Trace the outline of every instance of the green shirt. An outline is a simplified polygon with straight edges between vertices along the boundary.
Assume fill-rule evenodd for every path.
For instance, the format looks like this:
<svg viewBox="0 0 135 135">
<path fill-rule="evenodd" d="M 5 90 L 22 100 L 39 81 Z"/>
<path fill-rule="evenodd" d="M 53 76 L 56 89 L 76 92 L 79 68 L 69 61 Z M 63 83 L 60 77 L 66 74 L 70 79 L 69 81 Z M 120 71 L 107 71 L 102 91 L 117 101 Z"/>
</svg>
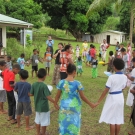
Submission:
<svg viewBox="0 0 135 135">
<path fill-rule="evenodd" d="M 33 95 L 34 95 L 34 99 L 35 109 L 36 112 L 48 112 L 49 110 L 49 106 L 47 96 L 51 95 L 51 94 L 46 84 L 43 83 L 45 82 L 36 82 L 33 84 L 32 85 L 30 93 Z"/>
</svg>

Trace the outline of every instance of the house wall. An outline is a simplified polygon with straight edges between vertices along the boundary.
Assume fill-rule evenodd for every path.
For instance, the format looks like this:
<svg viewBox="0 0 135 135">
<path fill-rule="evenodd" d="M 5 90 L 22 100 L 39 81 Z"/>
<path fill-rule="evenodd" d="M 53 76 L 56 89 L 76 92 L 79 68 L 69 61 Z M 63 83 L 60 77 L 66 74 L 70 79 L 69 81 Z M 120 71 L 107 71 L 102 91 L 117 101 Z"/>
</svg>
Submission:
<svg viewBox="0 0 135 135">
<path fill-rule="evenodd" d="M 0 26 L 1 29 L 2 27 L 2 41 L 3 47 L 6 47 L 6 26 Z M 1 55 L 5 54 L 3 53 L 5 52 L 1 52 Z"/>
<path fill-rule="evenodd" d="M 123 34 L 109 32 L 106 32 L 102 33 L 94 35 L 94 42 L 97 43 L 102 43 L 104 38 L 105 39 L 107 40 L 107 35 L 110 35 L 110 44 L 115 45 L 116 45 L 116 42 L 119 42 L 120 43 L 125 41 L 125 35 Z"/>
</svg>

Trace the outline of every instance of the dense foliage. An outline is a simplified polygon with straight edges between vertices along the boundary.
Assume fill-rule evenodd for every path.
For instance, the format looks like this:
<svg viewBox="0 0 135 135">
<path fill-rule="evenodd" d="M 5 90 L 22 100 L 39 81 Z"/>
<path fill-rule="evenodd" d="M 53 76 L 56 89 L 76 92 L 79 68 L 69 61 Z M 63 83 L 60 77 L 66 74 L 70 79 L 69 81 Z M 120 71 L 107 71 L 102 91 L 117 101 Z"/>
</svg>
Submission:
<svg viewBox="0 0 135 135">
<path fill-rule="evenodd" d="M 17 19 L 18 19 L 34 24 L 35 29 L 36 28 L 38 28 L 42 27 L 42 21 L 41 21 L 44 16 L 42 15 L 41 6 L 35 2 L 32 1 L 34 0 L 18 0 L 20 1 L 16 0 L 0 0 L 0 13 L 4 14 L 8 16 L 13 17 Z"/>
<path fill-rule="evenodd" d="M 89 32 L 92 34 L 99 33 L 102 29 L 102 27 L 106 20 L 109 15 L 111 15 L 111 8 L 109 7 L 104 8 L 104 10 L 97 12 L 93 14 L 88 18 L 86 17 L 86 13 L 89 7 L 93 0 L 55 0 L 51 1 L 45 0 L 34 0 L 40 4 L 42 4 L 43 10 L 45 13 L 46 11 L 51 18 L 51 19 L 48 24 L 51 27 L 55 29 L 59 28 L 60 29 L 65 29 L 69 31 L 77 40 L 81 40 L 82 34 L 85 32 Z"/>
</svg>

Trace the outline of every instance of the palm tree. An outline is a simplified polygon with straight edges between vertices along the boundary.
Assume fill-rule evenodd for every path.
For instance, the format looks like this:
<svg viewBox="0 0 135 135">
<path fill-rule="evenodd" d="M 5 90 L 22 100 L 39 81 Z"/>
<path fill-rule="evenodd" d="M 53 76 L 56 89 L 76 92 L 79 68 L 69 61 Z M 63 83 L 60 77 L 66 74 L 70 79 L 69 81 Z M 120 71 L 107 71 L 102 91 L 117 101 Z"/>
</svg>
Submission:
<svg viewBox="0 0 135 135">
<path fill-rule="evenodd" d="M 119 8 L 120 10 L 120 6 L 122 3 L 123 2 L 126 0 L 94 0 L 92 4 L 90 5 L 89 10 L 88 10 L 86 15 L 88 16 L 94 12 L 98 11 L 111 4 L 115 3 L 118 10 Z M 131 2 L 131 8 L 129 9 L 130 11 L 130 42 L 132 46 L 133 29 L 133 25 L 134 23 L 135 13 L 134 15 L 135 9 L 135 0 L 127 0 L 127 2 Z"/>
</svg>

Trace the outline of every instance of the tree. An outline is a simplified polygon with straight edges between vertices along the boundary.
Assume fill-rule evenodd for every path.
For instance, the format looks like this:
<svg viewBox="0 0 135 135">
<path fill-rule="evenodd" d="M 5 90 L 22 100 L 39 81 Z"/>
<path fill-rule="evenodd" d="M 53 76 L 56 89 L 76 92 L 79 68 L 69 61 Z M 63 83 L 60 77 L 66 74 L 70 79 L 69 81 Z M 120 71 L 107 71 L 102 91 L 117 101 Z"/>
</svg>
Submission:
<svg viewBox="0 0 135 135">
<path fill-rule="evenodd" d="M 103 8 L 111 4 L 116 3 L 116 7 L 119 8 L 121 7 L 119 6 L 123 3 L 121 2 L 130 2 L 131 4 L 131 6 L 129 10 L 130 12 L 130 42 L 132 45 L 133 30 L 133 28 L 134 16 L 135 18 L 134 14 L 135 4 L 135 0 L 94 0 L 92 4 L 91 4 L 87 13 L 87 16 L 91 15 L 93 12 L 96 12 L 102 9 L 103 11 Z"/>
<path fill-rule="evenodd" d="M 117 30 L 118 28 L 119 23 L 120 25 L 120 18 L 119 17 L 115 17 L 111 16 L 112 17 L 108 17 L 108 19 L 107 19 L 105 24 L 103 28 L 103 31 L 108 30 Z"/>
<path fill-rule="evenodd" d="M 120 21 L 120 22 L 117 27 L 118 29 L 119 30 L 124 32 L 128 34 L 130 33 L 130 22 L 129 24 L 130 20 L 130 10 L 129 10 L 131 7 L 131 3 L 129 2 L 123 2 L 119 13 Z"/>
<path fill-rule="evenodd" d="M 17 19 L 18 19 L 34 24 L 35 29 L 36 28 L 40 28 L 42 26 L 42 22 L 40 21 L 42 16 L 41 17 L 42 13 L 41 6 L 32 0 L 0 0 L 0 2 L 2 1 L 2 5 L 0 4 L 0 8 L 1 6 L 3 7 L 3 11 L 2 13 L 11 17 L 13 17 Z M 5 8 L 5 13 L 4 11 Z"/>
<path fill-rule="evenodd" d="M 77 41 L 81 41 L 82 37 L 82 34 L 86 32 L 90 32 L 91 34 L 98 33 L 102 30 L 101 29 L 107 18 L 111 13 L 111 8 L 106 7 L 104 11 L 100 11 L 97 13 L 88 18 L 86 17 L 86 13 L 89 7 L 93 0 L 55 0 L 51 1 L 45 0 L 34 0 L 37 2 L 42 5 L 43 11 L 48 13 L 48 14 L 51 18 L 51 19 L 48 23 L 49 26 L 55 29 L 64 29 L 69 31 L 77 40 Z M 106 12 L 106 15 L 103 14 Z"/>
</svg>

